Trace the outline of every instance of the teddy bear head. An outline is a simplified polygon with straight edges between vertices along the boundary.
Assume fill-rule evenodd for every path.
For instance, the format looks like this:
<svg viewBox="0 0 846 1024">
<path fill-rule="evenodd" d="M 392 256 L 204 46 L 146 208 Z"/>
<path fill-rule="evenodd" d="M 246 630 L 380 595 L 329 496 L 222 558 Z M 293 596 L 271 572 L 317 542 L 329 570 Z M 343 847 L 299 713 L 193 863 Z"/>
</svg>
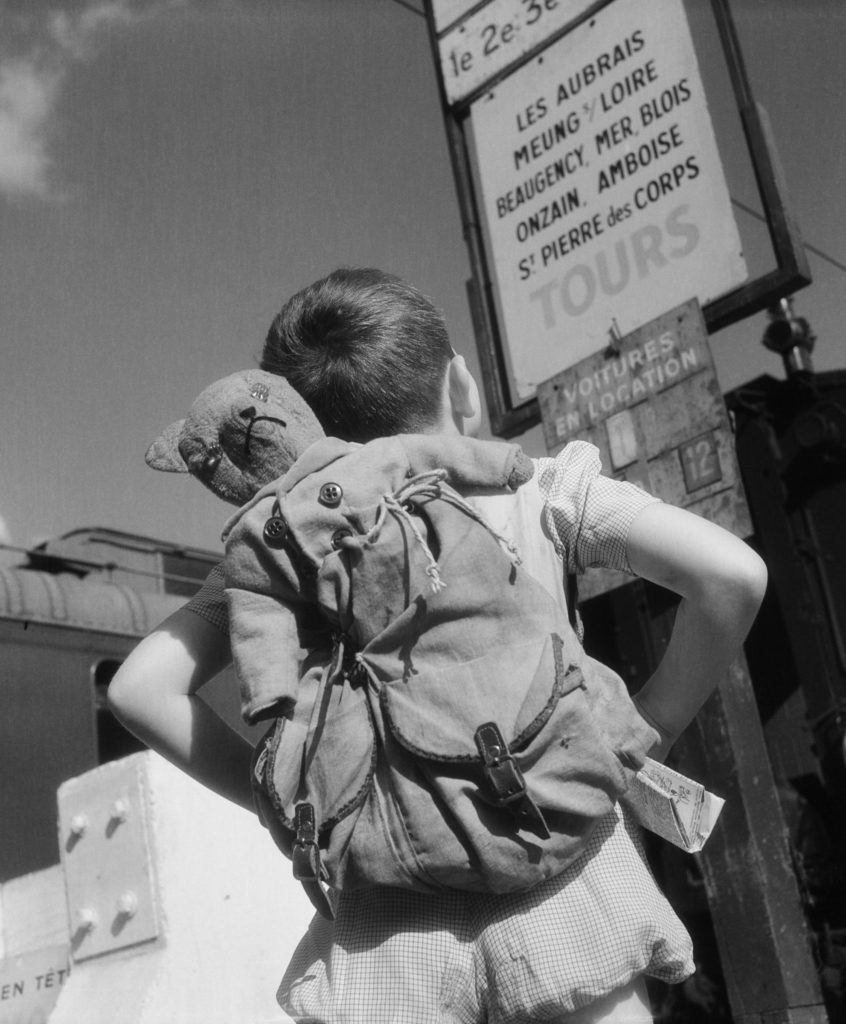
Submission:
<svg viewBox="0 0 846 1024">
<path fill-rule="evenodd" d="M 261 487 L 283 475 L 309 446 L 325 436 L 312 410 L 283 377 L 256 369 L 234 373 L 211 384 L 198 395 L 185 418 L 169 425 L 147 450 L 144 460 L 151 468 L 169 472 L 190 473 L 223 500 L 239 506 L 249 501 Z"/>
</svg>

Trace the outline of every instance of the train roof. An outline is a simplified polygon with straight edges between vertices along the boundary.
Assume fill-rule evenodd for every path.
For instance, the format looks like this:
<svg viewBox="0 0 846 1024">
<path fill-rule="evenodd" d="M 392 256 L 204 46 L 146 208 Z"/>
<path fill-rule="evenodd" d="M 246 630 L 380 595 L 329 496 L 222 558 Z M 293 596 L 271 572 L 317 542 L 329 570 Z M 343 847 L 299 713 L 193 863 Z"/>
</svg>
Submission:
<svg viewBox="0 0 846 1024">
<path fill-rule="evenodd" d="M 143 636 L 194 594 L 213 566 L 221 559 L 221 553 L 100 527 L 84 527 L 24 551 L 11 548 L 24 560 L 19 564 L 0 568 L 0 620 L 42 624 L 135 637 Z"/>
</svg>

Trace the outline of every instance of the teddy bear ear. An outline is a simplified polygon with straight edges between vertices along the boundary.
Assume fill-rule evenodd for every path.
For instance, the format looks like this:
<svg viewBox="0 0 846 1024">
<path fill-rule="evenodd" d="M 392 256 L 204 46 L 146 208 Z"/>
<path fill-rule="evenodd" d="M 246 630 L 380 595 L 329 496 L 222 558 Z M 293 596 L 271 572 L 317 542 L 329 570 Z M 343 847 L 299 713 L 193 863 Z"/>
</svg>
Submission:
<svg viewBox="0 0 846 1024">
<path fill-rule="evenodd" d="M 155 441 L 148 448 L 145 455 L 145 463 L 153 469 L 169 472 L 188 473 L 189 469 L 180 452 L 178 446 L 185 419 L 170 424 Z"/>
</svg>

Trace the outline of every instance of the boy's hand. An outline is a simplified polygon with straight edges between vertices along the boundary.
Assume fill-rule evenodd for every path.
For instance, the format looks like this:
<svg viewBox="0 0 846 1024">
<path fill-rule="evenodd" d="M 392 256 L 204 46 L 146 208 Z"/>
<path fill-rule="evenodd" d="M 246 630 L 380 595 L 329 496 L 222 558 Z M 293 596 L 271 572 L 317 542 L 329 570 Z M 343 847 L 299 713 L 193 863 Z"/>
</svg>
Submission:
<svg viewBox="0 0 846 1024">
<path fill-rule="evenodd" d="M 673 744 L 678 737 L 667 730 L 644 706 L 639 693 L 633 699 L 634 706 L 640 715 L 655 731 L 659 733 L 660 739 L 646 754 L 655 761 L 663 762 Z"/>
</svg>

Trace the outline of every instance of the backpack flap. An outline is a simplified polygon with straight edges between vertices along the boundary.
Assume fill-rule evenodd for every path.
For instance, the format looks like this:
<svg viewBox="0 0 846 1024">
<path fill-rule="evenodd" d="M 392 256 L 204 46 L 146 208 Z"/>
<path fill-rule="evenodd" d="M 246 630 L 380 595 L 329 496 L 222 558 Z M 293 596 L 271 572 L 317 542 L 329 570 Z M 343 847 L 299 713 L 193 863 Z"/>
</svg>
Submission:
<svg viewBox="0 0 846 1024">
<path fill-rule="evenodd" d="M 482 657 L 454 666 L 422 668 L 420 672 L 381 686 L 381 703 L 386 724 L 400 744 L 416 756 L 428 775 L 454 774 L 456 766 L 462 766 L 467 777 L 476 783 L 479 800 L 508 812 L 508 776 L 520 774 L 528 781 L 528 795 L 544 814 L 595 817 L 609 811 L 613 800 L 627 787 L 622 765 L 594 713 L 581 668 L 564 660 L 564 643 L 556 633 L 498 647 Z M 505 745 L 500 753 L 506 765 L 498 772 L 488 755 L 497 742 L 491 729 L 477 736 L 480 727 L 494 725 Z"/>
<path fill-rule="evenodd" d="M 400 679 L 385 683 L 380 691 L 384 713 L 394 734 L 408 750 L 430 760 L 452 762 L 478 762 L 479 752 L 474 738 L 477 727 L 494 718 L 510 748 L 517 749 L 547 721 L 554 706 L 565 692 L 581 685 L 581 674 L 568 672 L 561 659 L 562 643 L 555 633 L 518 643 L 511 643 L 470 661 L 442 666 L 424 666 Z M 510 679 L 528 681 L 528 685 L 507 686 L 502 683 Z M 360 657 L 366 661 L 366 649 Z"/>
</svg>

